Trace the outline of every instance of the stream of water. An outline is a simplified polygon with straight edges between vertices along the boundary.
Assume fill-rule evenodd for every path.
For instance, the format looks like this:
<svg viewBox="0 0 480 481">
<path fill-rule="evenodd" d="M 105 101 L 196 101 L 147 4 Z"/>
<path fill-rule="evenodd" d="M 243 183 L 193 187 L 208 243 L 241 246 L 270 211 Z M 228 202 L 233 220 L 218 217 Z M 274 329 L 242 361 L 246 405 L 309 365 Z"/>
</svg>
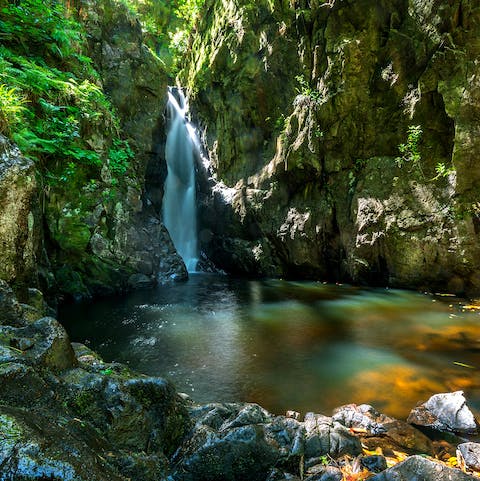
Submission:
<svg viewBox="0 0 480 481">
<path fill-rule="evenodd" d="M 168 172 L 164 187 L 163 208 L 163 220 L 166 227 L 178 252 L 184 261 L 188 272 L 195 272 L 198 259 L 198 247 L 197 234 L 194 150 L 196 146 L 194 130 L 186 118 L 187 104 L 183 92 L 179 89 L 169 88 L 168 94 L 167 113 L 168 121 L 166 147 L 165 153 Z"/>
<path fill-rule="evenodd" d="M 346 403 L 369 403 L 386 413 L 403 419 L 418 401 L 426 400 L 432 393 L 463 389 L 473 407 L 480 409 L 480 312 L 452 297 L 430 296 L 402 290 L 367 289 L 308 282 L 290 282 L 277 280 L 251 281 L 216 275 L 196 274 L 187 282 L 134 293 L 121 297 L 63 307 L 60 317 L 72 339 L 87 344 L 109 361 L 118 361 L 142 372 L 172 379 L 179 391 L 187 392 L 197 402 L 222 401 L 255 401 L 278 415 L 289 409 L 329 414 L 333 408 Z"/>
</svg>

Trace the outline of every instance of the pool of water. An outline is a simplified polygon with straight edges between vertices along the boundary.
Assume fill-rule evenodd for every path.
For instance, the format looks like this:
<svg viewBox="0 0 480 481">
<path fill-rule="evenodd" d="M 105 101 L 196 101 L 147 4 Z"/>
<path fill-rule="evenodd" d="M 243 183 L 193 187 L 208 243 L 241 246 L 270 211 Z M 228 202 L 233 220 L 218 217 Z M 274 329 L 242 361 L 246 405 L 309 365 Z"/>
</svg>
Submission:
<svg viewBox="0 0 480 481">
<path fill-rule="evenodd" d="M 351 402 L 373 404 L 379 411 L 404 419 L 412 407 L 436 392 L 463 390 L 474 409 L 480 409 L 480 311 L 453 297 L 425 295 L 407 291 L 382 289 L 368 289 L 309 282 L 292 282 L 276 280 L 252 281 L 206 274 L 193 276 L 186 282 L 89 303 L 62 306 L 60 318 L 73 341 L 83 342 L 102 355 L 105 360 L 122 362 L 141 372 L 171 379 L 179 391 L 187 393 L 197 402 L 224 401 L 255 401 L 276 414 L 282 414 L 288 409 L 329 414 L 333 408 Z"/>
</svg>

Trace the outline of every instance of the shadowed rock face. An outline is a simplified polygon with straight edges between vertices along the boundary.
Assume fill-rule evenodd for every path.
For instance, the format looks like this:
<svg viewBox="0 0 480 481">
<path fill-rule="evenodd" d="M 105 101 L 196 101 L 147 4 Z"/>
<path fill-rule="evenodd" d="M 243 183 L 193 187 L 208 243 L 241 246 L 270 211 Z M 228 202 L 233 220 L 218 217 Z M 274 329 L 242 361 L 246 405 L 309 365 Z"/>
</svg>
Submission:
<svg viewBox="0 0 480 481">
<path fill-rule="evenodd" d="M 256 2 L 254 7 L 244 0 L 238 3 L 209 0 L 183 76 L 192 94 L 191 104 L 201 128 L 215 179 L 203 184 L 203 248 L 222 267 L 233 272 L 281 276 L 321 278 L 416 288 L 423 287 L 475 293 L 480 287 L 477 201 L 480 179 L 473 165 L 480 148 L 477 121 L 480 105 L 479 73 L 477 64 L 480 11 L 476 5 L 459 1 L 431 0 L 424 2 L 393 0 L 350 2 Z M 422 133 L 415 137 L 413 126 L 419 126 Z"/>
</svg>

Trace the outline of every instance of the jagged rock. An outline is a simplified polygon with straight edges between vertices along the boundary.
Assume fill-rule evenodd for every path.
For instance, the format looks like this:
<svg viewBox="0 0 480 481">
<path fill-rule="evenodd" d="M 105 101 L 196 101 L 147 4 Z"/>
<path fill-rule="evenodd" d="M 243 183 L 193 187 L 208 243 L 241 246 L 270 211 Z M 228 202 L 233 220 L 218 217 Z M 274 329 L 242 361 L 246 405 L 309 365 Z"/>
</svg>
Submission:
<svg viewBox="0 0 480 481">
<path fill-rule="evenodd" d="M 394 449 L 402 449 L 414 453 L 422 453 L 433 454 L 434 448 L 430 439 L 417 429 L 406 423 L 377 412 L 371 405 L 360 405 L 350 404 L 336 409 L 333 415 L 333 419 L 347 427 L 359 430 L 360 435 L 364 431 L 367 437 L 363 442 L 374 445 L 377 442 L 383 445 L 391 444 Z"/>
<path fill-rule="evenodd" d="M 411 481 L 415 480 L 456 481 L 474 481 L 475 477 L 467 474 L 458 469 L 449 468 L 444 465 L 421 456 L 415 455 L 371 478 L 371 481 Z"/>
<path fill-rule="evenodd" d="M 480 471 L 480 443 L 468 442 L 459 445 L 457 449 L 457 457 L 461 462 L 464 466 L 475 471 Z"/>
<path fill-rule="evenodd" d="M 335 458 L 339 457 L 345 454 L 358 455 L 363 451 L 359 439 L 349 432 L 345 426 L 328 417 L 319 414 L 307 413 L 304 420 L 306 434 L 305 445 L 305 458 L 313 458 L 325 455 L 329 455 Z"/>
<path fill-rule="evenodd" d="M 23 320 L 23 312 L 22 308 L 18 302 L 15 295 L 9 285 L 4 281 L 0 279 L 0 325 L 21 326 L 25 324 Z"/>
<path fill-rule="evenodd" d="M 196 427 L 176 455 L 177 460 L 173 477 L 178 481 L 219 479 L 238 480 L 255 480 L 282 475 L 283 471 L 268 474 L 273 466 L 285 468 L 287 472 L 299 471 L 300 459 L 304 452 L 304 429 L 301 423 L 293 419 L 281 417 L 275 417 L 257 405 L 253 404 L 228 404 L 212 404 L 193 409 L 191 413 Z"/>
<path fill-rule="evenodd" d="M 458 433 L 469 434 L 476 433 L 478 429 L 478 424 L 473 414 L 470 410 L 462 391 L 456 391 L 458 392 L 435 394 L 429 400 L 413 409 L 409 415 L 407 422 L 417 425 L 435 429 L 441 431 L 446 431 Z"/>
</svg>

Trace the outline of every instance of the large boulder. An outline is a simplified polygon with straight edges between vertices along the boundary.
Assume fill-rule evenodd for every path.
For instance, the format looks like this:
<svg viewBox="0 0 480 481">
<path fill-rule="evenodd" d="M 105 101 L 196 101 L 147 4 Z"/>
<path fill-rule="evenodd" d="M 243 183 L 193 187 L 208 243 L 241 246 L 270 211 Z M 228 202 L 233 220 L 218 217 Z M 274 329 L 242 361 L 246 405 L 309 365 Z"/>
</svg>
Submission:
<svg viewBox="0 0 480 481">
<path fill-rule="evenodd" d="M 462 434 L 475 434 L 478 430 L 478 423 L 474 415 L 468 406 L 462 390 L 451 393 L 442 393 L 433 395 L 426 402 L 419 405 L 412 410 L 408 417 L 407 422 L 412 424 L 437 430 L 457 433 Z"/>
<path fill-rule="evenodd" d="M 0 467 L 0 480 L 5 481 L 38 481 L 47 480 L 64 481 L 68 480 L 83 481 L 101 481 L 107 479 L 114 481 L 123 481 L 127 478 L 122 476 L 107 462 L 109 446 L 101 441 L 95 433 L 69 422 L 65 425 L 52 423 L 52 418 L 43 416 L 29 409 L 25 410 L 11 407 L 0 406 Z"/>
</svg>

